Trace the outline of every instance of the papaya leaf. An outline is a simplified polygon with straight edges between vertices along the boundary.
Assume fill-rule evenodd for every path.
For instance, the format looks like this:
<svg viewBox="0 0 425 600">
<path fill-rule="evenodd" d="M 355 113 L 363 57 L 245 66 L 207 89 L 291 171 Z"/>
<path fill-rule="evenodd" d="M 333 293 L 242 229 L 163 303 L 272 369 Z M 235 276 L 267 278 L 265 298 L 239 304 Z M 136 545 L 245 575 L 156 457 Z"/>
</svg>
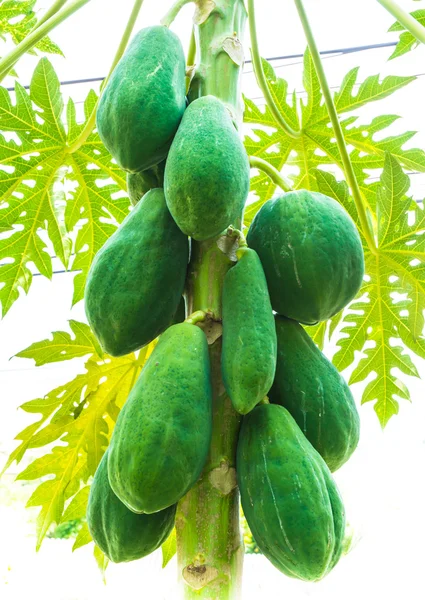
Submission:
<svg viewBox="0 0 425 600">
<path fill-rule="evenodd" d="M 341 371 L 354 363 L 356 351 L 364 354 L 351 376 L 350 383 L 361 382 L 373 373 L 374 379 L 368 383 L 363 394 L 362 402 L 375 401 L 375 410 L 383 427 L 398 410 L 398 398 L 410 399 L 408 387 L 392 371 L 396 368 L 406 375 L 418 377 L 418 373 L 413 361 L 404 350 L 404 345 L 418 356 L 425 358 L 424 322 L 425 288 L 423 267 L 425 231 L 425 214 L 423 206 L 419 206 L 406 195 L 410 181 L 394 157 L 387 153 L 383 174 L 377 185 L 376 228 L 378 236 L 378 250 L 376 255 L 372 254 L 363 239 L 366 265 L 366 279 L 357 297 L 344 312 L 337 315 L 329 322 L 306 328 L 307 332 L 321 348 L 324 344 L 326 331 L 339 347 L 333 358 L 334 365 Z M 347 206 L 348 190 L 345 182 L 338 182 L 332 174 L 317 171 L 316 175 L 320 191 L 338 200 Z M 342 326 L 336 331 L 338 325 Z"/>
<path fill-rule="evenodd" d="M 425 153 L 418 149 L 403 150 L 404 145 L 414 136 L 413 132 L 376 139 L 375 134 L 380 134 L 399 117 L 392 115 L 377 116 L 367 125 L 357 125 L 357 117 L 349 115 L 341 120 L 356 176 L 365 202 L 367 217 L 378 244 L 377 252 L 372 254 L 365 241 L 353 200 L 345 181 L 338 181 L 328 166 L 342 167 L 338 149 L 335 143 L 317 77 L 308 51 L 304 59 L 304 84 L 308 97 L 299 106 L 301 139 L 292 140 L 274 124 L 267 106 L 263 112 L 250 101 L 246 101 L 245 121 L 249 124 L 257 123 L 262 129 L 252 129 L 245 142 L 249 154 L 259 156 L 273 164 L 279 170 L 297 167 L 297 174 L 292 176 L 295 188 L 305 188 L 319 191 L 336 199 L 350 214 L 359 228 L 365 251 L 366 278 L 358 296 L 348 308 L 328 322 L 306 330 L 321 348 L 330 335 L 339 348 L 332 360 L 340 371 L 354 364 L 360 352 L 360 361 L 356 363 L 350 382 L 355 383 L 369 378 L 361 402 L 374 402 L 374 408 L 383 428 L 398 410 L 398 399 L 410 399 L 408 387 L 399 374 L 417 377 L 419 372 L 405 347 L 425 359 L 424 321 L 425 289 L 423 265 L 424 257 L 425 210 L 406 196 L 410 182 L 402 167 L 425 172 Z M 377 76 L 367 78 L 353 94 L 359 70 L 355 69 L 348 73 L 334 97 L 339 114 L 348 113 L 369 102 L 383 98 L 406 85 L 415 78 L 386 77 L 381 83 Z M 263 203 L 274 195 L 276 189 L 267 176 L 261 174 L 252 178 L 251 187 L 258 199 L 247 207 L 245 222 L 249 223 Z M 287 119 L 291 113 L 294 127 L 296 103 L 287 104 L 287 83 L 275 77 L 271 67 L 265 69 L 269 86 Z M 369 169 L 382 169 L 381 181 L 370 183 Z"/>
<path fill-rule="evenodd" d="M 162 553 L 162 568 L 165 568 L 169 562 L 177 552 L 176 532 L 175 528 L 174 528 L 165 542 L 161 545 Z"/>
<path fill-rule="evenodd" d="M 5 88 L 0 87 L 0 179 L 0 219 L 4 235 L 0 241 L 0 299 L 4 316 L 19 296 L 19 291 L 28 292 L 32 281 L 32 273 L 27 263 L 32 263 L 41 274 L 48 278 L 52 276 L 52 253 L 55 253 L 66 269 L 69 264 L 73 239 L 76 256 L 72 268 L 81 271 L 75 278 L 74 303 L 82 298 L 86 275 L 94 255 L 128 213 L 129 202 L 125 196 L 112 200 L 111 196 L 125 189 L 125 177 L 106 151 L 97 134 L 93 132 L 83 145 L 71 152 L 71 146 L 85 124 L 77 124 L 74 104 L 70 100 L 67 109 L 67 128 L 63 125 L 64 108 L 58 78 L 49 61 L 45 57 L 39 61 L 32 78 L 29 93 L 17 82 L 15 86 L 15 102 Z M 92 111 L 97 99 L 95 92 L 90 92 L 85 102 L 86 120 Z"/>
<path fill-rule="evenodd" d="M 11 40 L 16 44 L 20 43 L 36 25 L 37 20 L 34 8 L 37 0 L 0 0 L 0 37 L 4 38 L 8 34 Z M 59 54 L 63 56 L 63 54 L 59 47 L 46 36 L 35 46 L 39 50 L 46 53 Z M 35 54 L 32 50 L 30 53 Z"/>
<path fill-rule="evenodd" d="M 89 531 L 87 523 L 85 523 L 87 522 L 83 523 L 81 528 L 78 533 L 72 548 L 72 551 L 74 551 L 92 542 L 92 538 Z"/>
<path fill-rule="evenodd" d="M 293 187 L 319 191 L 318 176 L 329 171 L 330 166 L 342 168 L 342 162 L 324 101 L 319 81 L 308 49 L 304 57 L 304 87 L 307 94 L 307 100 L 300 100 L 299 106 L 294 93 L 288 103 L 288 84 L 282 79 L 277 77 L 269 63 L 263 59 L 263 65 L 268 85 L 279 109 L 293 128 L 302 132 L 300 138 L 292 139 L 276 124 L 268 107 L 261 110 L 250 100 L 245 98 L 245 110 L 244 119 L 251 129 L 245 138 L 245 144 L 248 154 L 268 161 L 279 171 L 285 168 L 292 173 Z M 404 167 L 425 173 L 425 151 L 418 149 L 403 150 L 403 146 L 412 138 L 415 132 L 379 139 L 375 137 L 399 118 L 395 114 L 376 117 L 368 124 L 357 124 L 358 117 L 348 114 L 369 103 L 383 99 L 413 81 L 415 77 L 387 76 L 381 82 L 378 75 L 370 76 L 357 87 L 358 68 L 353 68 L 344 78 L 333 98 L 339 115 L 345 115 L 341 122 L 348 147 L 352 147 L 351 158 L 357 179 L 367 204 L 373 209 L 376 202 L 376 186 L 369 185 L 370 169 L 383 168 L 385 153 L 390 151 Z M 246 209 L 245 224 L 249 225 L 259 208 L 274 195 L 276 188 L 268 176 L 261 172 L 251 179 L 251 189 L 258 198 Z M 343 194 L 344 205 L 353 217 L 353 206 L 348 194 Z"/>
<path fill-rule="evenodd" d="M 103 353 L 101 347 L 92 333 L 88 325 L 74 320 L 70 320 L 69 324 L 74 335 L 73 339 L 68 332 L 54 332 L 52 340 L 44 340 L 33 344 L 24 350 L 15 355 L 16 357 L 34 359 L 36 366 L 41 366 L 47 363 L 57 362 L 96 353 L 102 359 Z"/>
<path fill-rule="evenodd" d="M 326 342 L 326 334 L 328 325 L 328 321 L 323 321 L 311 326 L 304 326 L 305 330 L 319 348 L 320 348 L 322 351 Z"/>
<path fill-rule="evenodd" d="M 390 32 L 402 32 L 400 36 L 399 41 L 393 53 L 389 58 L 389 60 L 399 57 L 416 48 L 420 44 L 416 38 L 409 32 L 404 29 L 404 27 L 397 21 L 387 30 Z M 419 9 L 409 14 L 414 18 L 423 26 L 425 26 L 425 9 Z"/>
<path fill-rule="evenodd" d="M 410 399 L 409 391 L 406 385 L 397 375 L 396 369 L 404 375 L 419 377 L 416 366 L 405 350 L 405 346 L 419 356 L 425 358 L 424 318 L 425 300 L 424 262 L 425 258 L 425 210 L 406 195 L 410 184 L 400 165 L 394 157 L 387 154 L 377 193 L 377 251 L 375 255 L 365 246 L 366 278 L 357 298 L 343 317 L 342 336 L 337 341 L 339 348 L 333 358 L 334 365 L 341 371 L 353 363 L 356 351 L 364 353 L 351 376 L 350 383 L 361 382 L 373 373 L 373 379 L 369 381 L 363 393 L 362 402 L 375 402 L 374 407 L 383 428 L 398 409 L 398 398 Z"/>
<path fill-rule="evenodd" d="M 49 392 L 45 397 L 27 402 L 21 406 L 24 411 L 40 415 L 37 421 L 23 430 L 16 438 L 20 443 L 10 456 L 4 470 L 14 462 L 19 463 L 28 449 L 49 446 L 45 455 L 34 460 L 17 476 L 17 480 L 42 480 L 28 501 L 28 506 L 41 506 L 37 521 L 37 549 L 53 522 L 57 524 L 62 520 L 84 516 L 89 492 L 88 480 L 94 473 L 108 445 L 115 421 L 146 359 L 153 348 L 154 343 L 141 350 L 138 356 L 134 354 L 116 358 L 107 355 L 99 356 L 95 344 L 89 350 L 87 332 L 83 324 L 76 323 L 73 328 L 77 348 L 84 339 L 84 355 L 90 354 L 85 363 L 85 373 L 77 375 L 73 380 Z M 63 359 L 57 349 L 57 340 L 67 336 L 62 332 L 56 332 L 51 342 L 47 340 L 32 346 L 31 358 L 44 364 Z M 88 531 L 83 526 L 78 535 L 75 548 L 90 542 Z"/>
<path fill-rule="evenodd" d="M 65 219 L 67 230 L 76 232 L 75 252 L 76 256 L 71 268 L 82 271 L 74 278 L 73 305 L 83 298 L 86 276 L 92 261 L 97 252 L 115 230 L 118 225 L 129 212 L 129 197 L 112 198 L 121 190 L 126 190 L 126 175 L 112 160 L 97 133 L 93 132 L 81 148 L 69 156 L 67 180 L 77 188 L 70 196 L 66 206 Z M 67 117 L 68 128 L 74 138 L 80 129 L 76 120 L 75 107 L 71 99 L 68 104 Z M 95 92 L 90 92 L 85 102 L 85 114 L 88 119 L 97 101 Z"/>
<path fill-rule="evenodd" d="M 101 572 L 103 583 L 107 584 L 106 583 L 106 579 L 105 575 L 106 569 L 110 561 L 97 545 L 95 545 L 94 548 L 94 557 L 97 563 L 98 567 Z"/>
<path fill-rule="evenodd" d="M 77 519 L 85 518 L 90 488 L 90 486 L 83 486 L 71 500 L 61 518 L 61 522 L 65 522 Z"/>
<path fill-rule="evenodd" d="M 328 341 L 332 336 L 336 328 L 341 322 L 343 319 L 343 311 L 341 311 L 327 321 L 323 321 L 311 326 L 304 325 L 304 328 L 308 334 L 319 348 L 323 351 Z"/>
<path fill-rule="evenodd" d="M 334 175 L 325 171 L 316 168 L 313 173 L 316 179 L 318 191 L 328 196 L 333 198 L 343 205 L 361 232 L 361 226 L 357 211 L 352 197 L 351 197 L 348 186 L 345 180 L 337 181 Z"/>
</svg>

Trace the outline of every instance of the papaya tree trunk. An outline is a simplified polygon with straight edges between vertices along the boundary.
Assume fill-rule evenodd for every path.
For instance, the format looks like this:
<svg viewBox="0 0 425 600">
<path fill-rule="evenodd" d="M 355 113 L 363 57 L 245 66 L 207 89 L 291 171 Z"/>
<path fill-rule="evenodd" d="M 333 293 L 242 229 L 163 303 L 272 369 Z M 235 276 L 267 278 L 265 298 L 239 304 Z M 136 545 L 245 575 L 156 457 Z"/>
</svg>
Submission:
<svg viewBox="0 0 425 600">
<path fill-rule="evenodd" d="M 178 570 L 183 597 L 187 600 L 234 600 L 240 597 L 243 556 L 243 548 L 239 520 L 239 494 L 236 482 L 235 458 L 240 416 L 235 412 L 225 391 L 221 377 L 221 299 L 224 276 L 232 264 L 233 238 L 225 235 L 200 243 L 192 242 L 192 251 L 187 290 L 187 314 L 199 310 L 208 311 L 213 317 L 205 326 L 209 340 L 213 393 L 213 433 L 208 459 L 199 481 L 179 503 L 176 517 Z M 215 0 L 215 4 L 206 0 L 199 2 L 195 18 L 195 33 L 197 50 L 196 67 L 189 93 L 190 99 L 210 94 L 220 98 L 228 108 L 237 127 L 242 121 L 241 73 L 243 64 L 242 39 L 247 15 L 243 0 Z"/>
</svg>

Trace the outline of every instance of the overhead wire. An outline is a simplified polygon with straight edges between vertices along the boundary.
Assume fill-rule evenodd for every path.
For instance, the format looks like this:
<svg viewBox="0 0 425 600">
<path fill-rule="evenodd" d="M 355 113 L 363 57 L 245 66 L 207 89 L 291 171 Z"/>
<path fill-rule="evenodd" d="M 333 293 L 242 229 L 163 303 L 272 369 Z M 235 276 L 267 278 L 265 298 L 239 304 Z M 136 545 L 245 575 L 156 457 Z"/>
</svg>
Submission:
<svg viewBox="0 0 425 600">
<path fill-rule="evenodd" d="M 349 54 L 359 52 L 396 46 L 398 42 L 386 42 L 384 43 L 372 44 L 361 46 L 357 46 L 320 51 L 320 54 L 325 56 L 330 55 L 340 56 L 345 54 Z M 68 80 L 60 82 L 61 87 L 62 86 L 81 84 L 87 83 L 102 82 L 105 77 L 103 76 L 81 79 Z M 286 60 L 298 58 L 302 58 L 304 56 L 303 52 L 298 54 L 295 54 L 279 56 L 266 57 L 265 59 L 269 62 L 280 60 Z M 30 84 L 27 84 L 21 87 L 26 89 L 30 89 Z M 253 60 L 247 59 L 244 64 L 251 64 Z M 7 87 L 6 89 L 12 92 L 14 91 L 14 87 Z M 246 75 L 253 71 L 245 72 Z M 295 65 L 300 63 L 291 63 Z"/>
</svg>

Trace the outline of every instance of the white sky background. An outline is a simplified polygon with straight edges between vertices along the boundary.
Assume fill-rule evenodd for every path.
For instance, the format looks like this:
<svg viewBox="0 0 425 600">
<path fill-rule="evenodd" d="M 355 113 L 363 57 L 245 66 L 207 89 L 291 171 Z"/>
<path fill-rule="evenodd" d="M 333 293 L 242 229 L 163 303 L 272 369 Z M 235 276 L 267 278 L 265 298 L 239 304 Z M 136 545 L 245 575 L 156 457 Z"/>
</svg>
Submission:
<svg viewBox="0 0 425 600">
<path fill-rule="evenodd" d="M 425 427 L 424 382 L 411 379 L 412 404 L 401 400 L 399 415 L 391 420 L 383 434 L 371 404 L 361 407 L 362 437 L 359 448 L 349 463 L 337 473 L 336 478 L 345 499 L 348 515 L 360 540 L 355 549 L 325 581 L 313 587 L 288 580 L 270 568 L 266 577 L 280 588 L 279 593 L 291 598 L 337 599 L 343 592 L 345 600 L 357 599 L 361 593 L 367 600 L 373 596 L 392 598 L 402 595 L 410 600 L 424 600 L 425 588 L 421 578 L 425 557 L 422 541 L 425 537 L 424 503 Z M 0 384 L 2 407 L 0 426 L 0 458 L 14 447 L 13 436 L 35 418 L 15 409 L 23 402 L 42 395 L 81 372 L 82 362 L 77 359 L 61 364 L 35 369 L 31 360 L 9 358 L 30 344 L 48 337 L 51 331 L 66 330 L 68 318 L 85 320 L 82 302 L 70 311 L 73 274 L 57 274 L 51 282 L 37 275 L 27 298 L 23 295 L 0 324 Z M 104 76 L 108 72 L 134 0 L 94 0 L 50 35 L 60 46 L 67 58 L 49 56 L 61 81 Z M 386 42 L 398 39 L 398 34 L 386 34 L 394 19 L 374 0 L 304 0 L 320 48 L 326 50 Z M 261 54 L 267 57 L 302 53 L 305 48 L 304 36 L 292 2 L 277 0 L 257 0 L 257 22 Z M 402 58 L 387 63 L 392 47 L 326 59 L 325 66 L 330 85 L 335 87 L 350 68 L 360 66 L 360 81 L 374 73 L 406 75 L 425 73 L 425 48 L 420 48 Z M 364 123 L 381 112 L 403 116 L 390 130 L 392 134 L 408 130 L 420 130 L 409 147 L 425 147 L 424 107 L 425 77 L 421 76 L 418 81 L 380 103 L 357 111 Z M 157 23 L 171 3 L 160 0 L 145 0 L 136 28 Z M 300 59 L 284 61 L 291 64 L 277 71 L 290 82 L 289 89 L 301 90 L 302 65 Z M 187 6 L 172 25 L 187 47 L 190 32 L 192 7 Z M 21 83 L 29 83 L 37 58 L 25 57 L 17 66 Z M 63 87 L 63 93 L 78 102 L 83 100 L 91 86 L 73 85 Z M 247 73 L 244 77 L 244 93 L 250 97 L 261 96 L 252 75 Z M 412 191 L 417 199 L 425 197 L 425 184 L 422 176 L 413 176 Z M 399 0 L 399 4 L 410 11 L 425 7 L 425 3 Z M 417 361 L 420 371 L 425 374 L 425 362 Z M 362 385 L 352 387 L 359 399 Z M 49 4 L 43 0 L 37 6 L 43 8 Z M 148 600 L 163 598 L 152 594 Z M 246 575 L 252 581 L 252 572 Z"/>
</svg>

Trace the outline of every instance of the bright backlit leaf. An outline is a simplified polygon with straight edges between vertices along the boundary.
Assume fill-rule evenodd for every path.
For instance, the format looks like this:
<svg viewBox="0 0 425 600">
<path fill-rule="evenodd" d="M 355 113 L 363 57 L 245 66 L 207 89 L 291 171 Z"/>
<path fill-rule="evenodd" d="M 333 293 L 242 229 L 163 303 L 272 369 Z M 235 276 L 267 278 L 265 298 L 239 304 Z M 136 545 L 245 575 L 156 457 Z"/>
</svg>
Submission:
<svg viewBox="0 0 425 600">
<path fill-rule="evenodd" d="M 398 410 L 398 399 L 410 399 L 409 390 L 401 374 L 418 377 L 418 371 L 404 347 L 425 358 L 424 326 L 425 290 L 423 261 L 425 220 L 423 207 L 416 204 L 406 194 L 410 184 L 402 168 L 425 173 L 425 152 L 420 149 L 403 149 L 415 132 L 382 138 L 382 132 L 399 118 L 394 115 L 375 116 L 368 125 L 359 125 L 352 112 L 370 102 L 382 99 L 411 82 L 415 78 L 388 76 L 381 81 L 378 76 L 370 76 L 357 86 L 358 68 L 352 69 L 344 78 L 334 97 L 353 166 L 364 200 L 368 219 L 377 241 L 376 253 L 370 250 L 363 235 L 355 204 L 345 181 L 338 181 L 335 176 L 342 171 L 342 163 L 317 76 L 308 50 L 304 58 L 304 86 L 308 96 L 298 104 L 294 94 L 288 98 L 288 84 L 276 76 L 271 66 L 263 61 L 269 88 L 282 114 L 293 129 L 302 131 L 300 138 L 292 139 L 276 124 L 268 107 L 261 111 L 252 101 L 246 99 L 245 120 L 251 129 L 244 141 L 248 153 L 268 161 L 279 170 L 291 176 L 294 187 L 318 191 L 334 198 L 346 209 L 358 226 L 365 251 L 366 279 L 357 298 L 349 308 L 333 318 L 330 323 L 321 323 L 306 330 L 321 348 L 329 337 L 340 347 L 333 360 L 340 371 L 352 365 L 356 358 L 356 351 L 364 354 L 351 376 L 351 384 L 370 378 L 363 394 L 362 402 L 372 402 L 383 427 Z M 261 172 L 251 179 L 251 189 L 257 198 L 246 210 L 245 225 L 249 224 L 263 203 L 276 194 L 276 187 L 268 176 Z M 381 169 L 381 180 L 370 181 L 369 169 Z"/>
<path fill-rule="evenodd" d="M 28 501 L 28 506 L 39 506 L 40 510 L 37 521 L 37 548 L 53 523 L 81 517 L 85 512 L 88 496 L 87 484 L 94 473 L 107 447 L 117 417 L 145 361 L 153 347 L 153 343 L 140 351 L 137 357 L 133 354 L 118 358 L 98 354 L 96 344 L 91 344 L 87 326 L 73 321 L 74 338 L 63 332 L 56 332 L 51 341 L 47 340 L 34 345 L 18 354 L 35 360 L 36 364 L 45 364 L 63 360 L 62 354 L 58 352 L 58 339 L 67 356 L 89 355 L 85 363 L 85 373 L 77 375 L 73 380 L 51 391 L 44 397 L 27 402 L 21 406 L 21 410 L 39 415 L 38 419 L 15 438 L 20 442 L 7 461 L 5 470 L 14 462 L 19 463 L 28 449 L 49 446 L 47 453 L 31 462 L 18 476 L 18 480 L 42 480 Z M 80 547 L 90 541 L 88 529 L 84 525 L 80 530 L 74 547 Z"/>
<path fill-rule="evenodd" d="M 0 0 L 0 38 L 4 38 L 8 36 L 16 44 L 20 43 L 31 31 L 37 23 L 37 18 L 34 9 L 37 0 Z M 38 42 L 35 48 L 45 53 L 62 54 L 60 48 L 46 36 Z M 36 52 L 30 51 L 33 55 Z"/>
<path fill-rule="evenodd" d="M 177 548 L 176 531 L 174 528 L 171 533 L 165 542 L 161 545 L 162 553 L 162 568 L 165 568 L 169 562 L 177 552 Z"/>
<path fill-rule="evenodd" d="M 405 30 L 403 26 L 397 21 L 390 27 L 389 32 L 402 32 L 400 36 L 398 44 L 389 59 L 393 59 L 403 55 L 417 47 L 420 43 L 411 33 Z M 412 12 L 411 16 L 417 20 L 422 26 L 425 26 L 425 9 L 419 9 Z"/>
<path fill-rule="evenodd" d="M 425 298 L 425 208 L 416 204 L 406 194 L 409 187 L 409 180 L 395 159 L 388 154 L 377 195 L 378 248 L 375 255 L 365 246 L 367 282 L 365 281 L 358 297 L 344 317 L 343 336 L 336 340 L 340 348 L 332 361 L 341 371 L 353 363 L 355 350 L 365 353 L 352 373 L 350 383 L 362 381 L 372 373 L 374 377 L 367 385 L 361 402 L 375 401 L 374 408 L 383 427 L 398 410 L 398 398 L 409 399 L 410 395 L 407 386 L 393 370 L 397 368 L 402 374 L 418 377 L 416 366 L 404 349 L 404 345 L 420 357 L 425 358 L 424 320 Z"/>
<path fill-rule="evenodd" d="M 294 129 L 303 133 L 296 139 L 289 137 L 277 124 L 267 106 L 262 110 L 246 97 L 244 119 L 250 130 L 245 139 L 245 146 L 249 155 L 268 160 L 278 171 L 289 169 L 294 187 L 318 191 L 317 175 L 328 171 L 330 167 L 342 169 L 342 162 L 319 83 L 309 51 L 306 51 L 304 58 L 304 87 L 308 97 L 298 101 L 294 93 L 288 100 L 288 86 L 284 79 L 278 78 L 270 64 L 263 59 L 263 65 L 268 85 L 277 106 L 289 125 Z M 368 77 L 357 89 L 358 68 L 353 68 L 344 78 L 334 96 L 337 112 L 342 116 L 341 123 L 347 145 L 351 146 L 351 160 L 362 192 L 368 204 L 373 208 L 376 201 L 376 185 L 370 184 L 368 170 L 383 168 L 385 152 L 391 152 L 404 167 L 425 173 L 425 152 L 419 149 L 403 150 L 403 146 L 412 138 L 415 132 L 375 139 L 399 117 L 395 115 L 376 116 L 369 124 L 358 124 L 358 118 L 352 112 L 369 103 L 381 100 L 412 82 L 416 77 L 387 76 L 381 82 L 378 75 Z M 245 224 L 249 225 L 258 209 L 276 193 L 276 187 L 265 173 L 261 172 L 251 179 L 251 189 L 258 199 L 248 206 L 245 213 Z"/>
<path fill-rule="evenodd" d="M 111 198 L 126 189 L 125 176 L 113 161 L 94 131 L 82 144 L 76 143 L 85 125 L 77 123 L 74 103 L 69 101 L 66 113 L 66 128 L 64 124 L 64 107 L 58 78 L 49 61 L 45 57 L 39 61 L 32 78 L 29 93 L 17 82 L 15 88 L 15 97 L 4 88 L 0 87 L 0 180 L 0 211 L 1 231 L 8 234 L 0 240 L 0 297 L 3 317 L 18 298 L 20 290 L 27 293 L 32 281 L 31 262 L 44 277 L 52 278 L 52 256 L 56 255 L 66 269 L 70 265 L 79 272 L 75 278 L 74 303 L 82 299 L 86 275 L 94 255 L 128 213 L 129 203 L 126 194 Z M 85 102 L 85 117 L 87 121 L 98 99 L 95 92 L 90 92 Z"/>
</svg>

